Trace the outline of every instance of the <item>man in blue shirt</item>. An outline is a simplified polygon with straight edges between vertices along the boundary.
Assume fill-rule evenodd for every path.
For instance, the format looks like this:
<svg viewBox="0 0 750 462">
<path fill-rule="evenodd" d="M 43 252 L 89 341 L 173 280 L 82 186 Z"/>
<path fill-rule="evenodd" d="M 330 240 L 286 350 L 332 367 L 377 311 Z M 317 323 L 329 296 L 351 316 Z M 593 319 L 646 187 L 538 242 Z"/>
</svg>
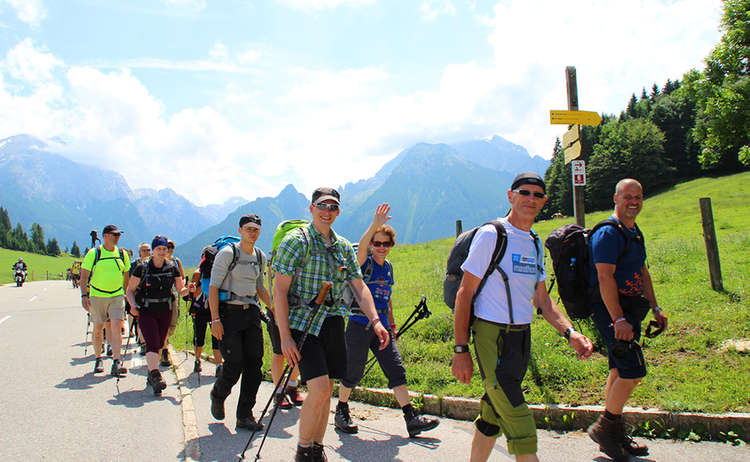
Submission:
<svg viewBox="0 0 750 462">
<path fill-rule="evenodd" d="M 648 447 L 636 443 L 625 434 L 622 418 L 623 408 L 635 387 L 646 374 L 645 361 L 639 343 L 642 321 L 650 307 L 657 323 L 665 329 L 667 325 L 667 317 L 657 303 L 651 279 L 645 262 L 646 253 L 642 235 L 634 220 L 643 206 L 643 190 L 641 184 L 633 179 L 623 179 L 617 183 L 614 196 L 615 209 L 612 217 L 620 226 L 603 226 L 591 236 L 592 256 L 603 302 L 592 305 L 593 319 L 607 347 L 610 373 L 607 381 L 605 413 L 588 431 L 591 438 L 600 445 L 600 450 L 616 461 L 627 461 L 630 454 L 640 456 L 648 454 Z"/>
</svg>

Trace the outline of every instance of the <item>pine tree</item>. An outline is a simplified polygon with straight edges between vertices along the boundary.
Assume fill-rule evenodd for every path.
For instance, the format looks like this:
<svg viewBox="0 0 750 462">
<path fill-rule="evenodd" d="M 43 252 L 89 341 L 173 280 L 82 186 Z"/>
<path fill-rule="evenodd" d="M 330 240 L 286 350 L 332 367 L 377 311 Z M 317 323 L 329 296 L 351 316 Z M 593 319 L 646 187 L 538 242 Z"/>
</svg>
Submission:
<svg viewBox="0 0 750 462">
<path fill-rule="evenodd" d="M 12 229 L 12 225 L 11 221 L 9 217 L 8 210 L 0 206 L 0 232 L 5 231 L 9 231 Z"/>
<path fill-rule="evenodd" d="M 36 222 L 32 224 L 31 233 L 31 250 L 35 253 L 46 254 L 46 246 L 44 237 L 44 233 L 42 227 Z"/>
<path fill-rule="evenodd" d="M 58 243 L 56 239 L 57 238 L 53 238 L 48 241 L 48 242 L 46 246 L 46 254 L 50 256 L 54 256 L 56 257 L 60 255 L 61 251 Z"/>
<path fill-rule="evenodd" d="M 638 101 L 635 94 L 633 93 L 627 105 L 626 111 L 626 115 L 629 117 L 636 117 L 636 106 Z"/>
<path fill-rule="evenodd" d="M 659 89 L 657 84 L 655 83 L 654 83 L 651 91 L 650 98 L 651 102 L 655 102 L 657 97 L 660 95 Z"/>
<path fill-rule="evenodd" d="M 71 247 L 70 252 L 72 256 L 76 258 L 80 258 L 81 256 L 80 250 L 76 242 L 77 241 L 74 241 Z"/>
</svg>

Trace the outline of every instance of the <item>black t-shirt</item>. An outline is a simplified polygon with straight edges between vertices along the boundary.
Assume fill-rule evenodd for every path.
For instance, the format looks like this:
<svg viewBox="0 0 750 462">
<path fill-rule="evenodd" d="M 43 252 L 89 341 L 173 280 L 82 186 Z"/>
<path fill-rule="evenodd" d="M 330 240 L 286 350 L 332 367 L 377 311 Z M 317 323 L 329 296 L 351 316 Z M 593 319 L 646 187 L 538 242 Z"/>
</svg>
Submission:
<svg viewBox="0 0 750 462">
<path fill-rule="evenodd" d="M 141 308 L 151 312 L 166 311 L 170 310 L 170 300 L 158 302 L 150 301 L 156 299 L 171 299 L 171 291 L 174 284 L 174 279 L 180 277 L 180 272 L 176 265 L 169 263 L 164 263 L 161 268 L 155 267 L 153 262 L 150 258 L 147 263 L 148 265 L 148 275 L 146 275 L 146 262 L 139 263 L 132 271 L 132 276 L 141 279 L 141 283 L 136 291 L 136 301 Z"/>
</svg>

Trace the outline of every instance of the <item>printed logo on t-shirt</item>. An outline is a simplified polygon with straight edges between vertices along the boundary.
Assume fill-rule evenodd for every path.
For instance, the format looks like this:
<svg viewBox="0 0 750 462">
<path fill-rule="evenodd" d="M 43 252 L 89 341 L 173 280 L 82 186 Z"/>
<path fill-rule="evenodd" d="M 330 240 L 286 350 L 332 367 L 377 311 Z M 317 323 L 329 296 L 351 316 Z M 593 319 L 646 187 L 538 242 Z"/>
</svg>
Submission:
<svg viewBox="0 0 750 462">
<path fill-rule="evenodd" d="M 512 254 L 513 273 L 526 274 L 536 274 L 537 271 L 536 266 L 536 258 L 531 256 L 526 256 L 519 254 Z"/>
</svg>

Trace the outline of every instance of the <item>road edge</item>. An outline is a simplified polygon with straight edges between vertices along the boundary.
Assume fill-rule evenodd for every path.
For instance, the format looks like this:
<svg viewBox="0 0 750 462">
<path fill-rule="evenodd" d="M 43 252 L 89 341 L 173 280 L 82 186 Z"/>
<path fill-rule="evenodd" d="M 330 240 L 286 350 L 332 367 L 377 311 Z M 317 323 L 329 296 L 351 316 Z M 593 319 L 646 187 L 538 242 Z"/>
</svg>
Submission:
<svg viewBox="0 0 750 462">
<path fill-rule="evenodd" d="M 197 418 L 190 388 L 182 385 L 188 378 L 184 370 L 177 365 L 176 358 L 177 354 L 173 347 L 169 344 L 168 349 L 172 365 L 172 369 L 176 376 L 180 398 L 184 443 L 184 460 L 191 462 L 200 462 L 201 456 Z"/>
</svg>

